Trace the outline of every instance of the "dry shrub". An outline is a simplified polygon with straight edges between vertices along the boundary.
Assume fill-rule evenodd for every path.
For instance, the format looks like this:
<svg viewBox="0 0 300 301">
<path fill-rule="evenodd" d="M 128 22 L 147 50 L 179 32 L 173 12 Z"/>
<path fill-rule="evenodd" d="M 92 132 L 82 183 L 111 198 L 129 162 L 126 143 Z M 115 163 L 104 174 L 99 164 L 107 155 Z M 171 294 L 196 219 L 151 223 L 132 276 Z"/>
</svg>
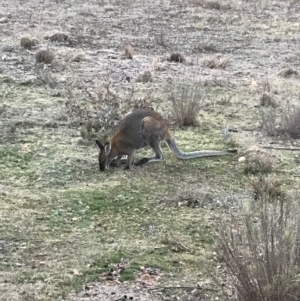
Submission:
<svg viewBox="0 0 300 301">
<path fill-rule="evenodd" d="M 180 125 L 185 126 L 193 126 L 197 124 L 197 116 L 201 108 L 200 102 L 203 96 L 203 88 L 201 84 L 195 83 L 190 84 L 179 84 L 174 87 L 173 88 L 169 95 L 169 99 L 172 104 L 172 111 L 174 120 Z"/>
<path fill-rule="evenodd" d="M 273 177 L 269 175 L 268 177 L 254 176 L 253 175 L 250 179 L 250 184 L 252 188 L 253 194 L 254 199 L 257 200 L 262 197 L 266 196 L 270 199 L 268 200 L 273 200 L 278 198 L 280 197 L 284 197 L 285 195 L 281 188 L 282 184 L 282 181 L 278 178 L 273 176 Z"/>
<path fill-rule="evenodd" d="M 185 60 L 184 56 L 180 53 L 176 52 L 177 53 L 172 53 L 169 58 L 168 61 L 173 62 L 185 62 Z"/>
<path fill-rule="evenodd" d="M 252 151 L 247 154 L 246 157 L 244 168 L 244 173 L 247 174 L 253 174 L 251 175 L 260 174 L 266 174 L 271 172 L 273 168 L 273 161 L 269 154 L 259 149 L 256 151 Z"/>
<path fill-rule="evenodd" d="M 40 49 L 42 50 L 38 50 L 35 54 L 35 58 L 37 63 L 51 64 L 54 59 L 55 55 L 54 54 L 51 50 L 47 49 Z"/>
<path fill-rule="evenodd" d="M 221 10 L 223 6 L 221 5 L 219 1 L 204 1 L 203 4 L 204 7 L 210 9 Z"/>
<path fill-rule="evenodd" d="M 142 74 L 139 75 L 136 81 L 139 82 L 145 83 L 152 82 L 152 75 L 150 71 L 149 70 L 145 70 Z"/>
<path fill-rule="evenodd" d="M 75 98 L 73 94 L 74 89 L 68 88 L 68 100 L 66 103 L 66 114 L 69 120 L 69 127 L 79 128 L 78 129 L 82 138 L 79 142 L 86 144 L 91 142 L 94 138 L 98 138 L 101 140 L 108 140 L 109 136 L 112 135 L 123 116 L 132 110 L 140 108 L 151 110 L 153 109 L 150 98 L 141 99 L 137 100 L 134 95 L 135 91 L 134 89 L 130 90 L 129 93 L 120 98 L 119 94 L 114 91 L 108 76 L 104 81 L 100 81 L 95 85 L 94 89 L 86 89 L 85 92 L 90 96 L 83 99 Z"/>
<path fill-rule="evenodd" d="M 100 138 L 103 140 L 108 140 L 111 135 L 119 122 L 121 118 L 119 111 L 113 106 L 106 105 L 101 107 L 98 112 L 98 117 L 93 117 L 95 118 L 88 119 L 82 123 L 80 130 L 80 135 L 84 140 L 91 141 L 96 138 Z"/>
<path fill-rule="evenodd" d="M 288 105 L 285 111 L 278 113 L 276 109 L 272 108 L 268 110 L 262 110 L 260 116 L 260 128 L 270 136 L 287 137 L 294 139 L 300 139 L 300 106 L 294 106 Z"/>
<path fill-rule="evenodd" d="M 230 218 L 229 223 L 221 222 L 219 229 L 219 240 L 215 248 L 216 260 L 218 265 L 222 265 L 235 294 L 235 300 L 244 301 L 289 301 L 300 300 L 300 279 L 299 275 L 300 271 L 300 203 L 297 196 L 288 200 L 279 196 L 276 200 L 270 195 L 268 188 L 262 188 L 257 196 L 257 200 L 250 203 Z M 261 178 L 261 186 L 269 187 L 268 178 Z"/>
<path fill-rule="evenodd" d="M 224 69 L 227 67 L 229 60 L 228 58 L 223 57 L 217 58 L 219 57 L 206 56 L 208 57 L 204 57 L 202 61 L 202 65 L 211 69 Z"/>
<path fill-rule="evenodd" d="M 26 37 L 22 37 L 20 40 L 20 46 L 26 49 L 31 49 L 33 47 L 37 46 L 39 42 L 36 38 L 32 38 L 27 36 Z"/>
<path fill-rule="evenodd" d="M 286 113 L 281 118 L 280 128 L 279 129 L 282 135 L 286 135 L 291 138 L 294 139 L 299 139 L 300 137 L 300 107 L 290 106 L 289 106 Z"/>
</svg>

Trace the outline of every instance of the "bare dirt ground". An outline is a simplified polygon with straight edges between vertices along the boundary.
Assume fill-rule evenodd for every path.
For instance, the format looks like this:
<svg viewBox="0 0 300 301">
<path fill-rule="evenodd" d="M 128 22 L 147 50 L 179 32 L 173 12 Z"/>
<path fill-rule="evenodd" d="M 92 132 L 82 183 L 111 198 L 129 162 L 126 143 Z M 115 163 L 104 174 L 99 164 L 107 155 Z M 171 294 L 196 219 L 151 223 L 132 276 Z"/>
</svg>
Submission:
<svg viewBox="0 0 300 301">
<path fill-rule="evenodd" d="M 259 129 L 260 101 L 264 82 L 268 79 L 280 111 L 284 111 L 287 103 L 299 104 L 300 26 L 300 3 L 296 1 L 231 1 L 221 2 L 189 0 L 163 1 L 76 1 L 0 0 L 0 248 L 0 300 L 123 300 L 125 295 L 133 300 L 216 300 L 223 294 L 210 282 L 206 264 L 212 264 L 211 253 L 218 217 L 250 197 L 248 179 L 237 156 L 184 162 L 177 160 L 165 147 L 166 161 L 125 172 L 121 169 L 100 174 L 97 163 L 97 149 L 93 142 L 84 142 L 80 130 L 81 116 L 75 108 L 89 108 L 89 117 L 107 118 L 101 109 L 112 104 L 118 107 L 121 115 L 131 106 L 131 100 L 145 99 L 167 117 L 171 117 L 170 88 L 179 84 L 201 83 L 204 88 L 203 107 L 199 115 L 199 126 L 192 128 L 174 128 L 176 138 L 181 148 L 187 150 L 225 147 L 220 133 L 225 123 L 236 132 L 232 134 L 242 152 L 253 144 L 275 147 L 267 150 L 277 163 L 274 171 L 284 182 L 288 191 L 298 189 L 300 170 L 298 162 L 299 151 L 278 150 L 277 147 L 300 147 L 299 142 L 269 137 Z M 51 65 L 40 67 L 35 62 L 34 52 L 43 48 L 50 48 L 56 56 Z M 40 43 L 32 49 L 21 48 L 20 39 L 25 36 L 35 37 Z M 229 60 L 225 68 L 208 68 L 206 62 L 210 60 Z M 184 63 L 169 62 L 171 52 L 181 52 L 186 59 Z M 124 58 L 124 47 L 130 43 L 134 50 L 133 60 Z M 52 36 L 59 32 L 68 35 L 64 41 L 53 41 Z M 140 76 L 146 71 L 151 71 L 152 81 L 140 81 Z M 290 69 L 296 73 L 283 77 L 280 72 Z M 195 201 L 202 206 L 189 206 Z"/>
</svg>

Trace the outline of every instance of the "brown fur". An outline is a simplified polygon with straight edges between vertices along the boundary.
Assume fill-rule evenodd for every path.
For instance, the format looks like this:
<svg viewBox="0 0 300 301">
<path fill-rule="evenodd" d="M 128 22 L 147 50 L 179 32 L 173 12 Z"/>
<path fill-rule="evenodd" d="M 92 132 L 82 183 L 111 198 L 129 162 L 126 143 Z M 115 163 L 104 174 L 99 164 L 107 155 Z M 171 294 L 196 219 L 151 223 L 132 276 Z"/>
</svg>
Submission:
<svg viewBox="0 0 300 301">
<path fill-rule="evenodd" d="M 145 158 L 141 159 L 136 165 L 141 165 L 148 162 L 160 161 L 164 159 L 160 144 L 163 140 L 166 142 L 173 153 L 180 159 L 188 159 L 209 156 L 215 156 L 224 155 L 237 151 L 213 151 L 207 150 L 184 153 L 179 150 L 169 128 L 167 121 L 156 111 L 143 109 L 138 109 L 128 113 L 120 123 L 115 133 L 112 137 L 111 140 L 104 145 L 97 139 L 96 143 L 100 149 L 99 158 L 100 171 L 106 170 L 114 158 L 117 158 L 116 162 L 116 166 L 120 166 L 120 160 L 123 155 L 127 155 L 127 163 L 126 168 L 129 170 L 133 162 L 136 150 L 149 146 L 155 151 L 155 157 Z"/>
</svg>

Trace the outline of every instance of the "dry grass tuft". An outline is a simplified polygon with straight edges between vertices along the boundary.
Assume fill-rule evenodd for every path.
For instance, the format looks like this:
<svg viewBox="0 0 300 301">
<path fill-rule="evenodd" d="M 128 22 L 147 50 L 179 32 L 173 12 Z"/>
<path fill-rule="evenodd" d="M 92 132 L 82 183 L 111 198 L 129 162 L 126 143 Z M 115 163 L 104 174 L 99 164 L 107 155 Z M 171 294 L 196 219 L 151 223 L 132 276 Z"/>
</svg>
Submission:
<svg viewBox="0 0 300 301">
<path fill-rule="evenodd" d="M 129 44 L 127 45 L 126 46 L 124 50 L 124 57 L 128 59 L 133 59 L 133 56 L 134 52 L 133 47 Z"/>
<path fill-rule="evenodd" d="M 214 53 L 218 52 L 218 50 L 216 46 L 210 43 L 199 43 L 195 48 L 196 51 L 202 53 Z"/>
<path fill-rule="evenodd" d="M 36 38 L 32 38 L 27 36 L 26 37 L 22 37 L 20 40 L 20 46 L 26 49 L 31 49 L 31 48 L 36 46 L 40 43 L 39 42 Z"/>
<path fill-rule="evenodd" d="M 179 125 L 186 126 L 193 126 L 197 125 L 197 116 L 201 108 L 200 101 L 203 97 L 203 93 L 202 86 L 198 84 L 183 84 L 181 85 L 176 85 L 172 90 L 169 95 L 169 99 L 172 104 L 172 108 L 173 118 Z"/>
<path fill-rule="evenodd" d="M 133 105 L 133 110 L 142 109 L 151 110 L 153 111 L 154 110 L 153 103 L 152 105 L 151 101 L 147 101 L 146 99 L 141 99 L 139 100 L 134 100 Z"/>
<path fill-rule="evenodd" d="M 203 4 L 204 7 L 210 9 L 221 10 L 223 7 L 220 3 L 219 1 L 204 1 Z"/>
<path fill-rule="evenodd" d="M 50 69 L 47 65 L 36 65 L 34 69 L 36 76 L 35 84 L 38 85 L 46 85 L 50 87 L 54 87 L 57 83 L 57 82 Z"/>
<path fill-rule="evenodd" d="M 263 92 L 261 96 L 260 97 L 260 106 L 268 107 L 269 106 L 276 107 L 276 103 L 273 100 L 271 96 L 268 92 Z"/>
<path fill-rule="evenodd" d="M 47 49 L 40 49 L 42 50 L 38 50 L 35 54 L 35 58 L 37 63 L 40 63 L 51 64 L 54 59 L 55 55 L 54 54 L 51 50 Z"/>
<path fill-rule="evenodd" d="M 235 296 L 235 300 L 246 301 L 257 301 L 274 300 L 291 301 L 300 299 L 300 281 L 299 277 L 300 267 L 300 225 L 299 218 L 300 210 L 299 201 L 297 197 L 287 200 L 278 193 L 281 184 L 277 182 L 270 184 L 270 178 L 260 178 L 259 180 L 255 179 L 256 201 L 253 201 L 238 212 L 231 216 L 230 221 L 221 223 L 219 230 L 219 241 L 215 248 L 216 258 L 217 264 L 223 266 L 226 273 L 229 277 L 230 286 L 234 289 Z"/>
<path fill-rule="evenodd" d="M 287 68 L 282 70 L 277 74 L 280 76 L 286 78 L 288 78 L 294 75 L 297 76 L 298 74 L 298 72 L 290 68 Z"/>
<path fill-rule="evenodd" d="M 189 2 L 193 5 L 200 6 L 209 9 L 220 10 L 224 8 L 226 8 L 218 1 L 214 0 L 210 1 L 196 0 L 189 0 Z"/>
<path fill-rule="evenodd" d="M 185 60 L 184 56 L 180 53 L 176 52 L 178 53 L 172 53 L 169 58 L 168 61 L 173 62 L 181 62 L 179 63 L 185 62 Z"/>
<path fill-rule="evenodd" d="M 67 34 L 61 32 L 57 32 L 59 33 L 56 33 L 49 37 L 49 40 L 53 42 L 64 42 L 68 41 L 69 37 Z"/>
<path fill-rule="evenodd" d="M 202 65 L 211 69 L 225 69 L 227 66 L 229 62 L 229 59 L 224 57 L 218 58 L 219 57 L 208 56 L 206 57 L 204 57 L 202 61 Z"/>
<path fill-rule="evenodd" d="M 74 62 L 78 62 L 85 61 L 86 59 L 85 54 L 83 53 L 79 53 L 75 55 L 71 60 Z"/>
<path fill-rule="evenodd" d="M 272 108 L 268 110 L 261 111 L 260 120 L 260 128 L 270 136 L 281 137 L 286 137 L 294 139 L 300 139 L 300 106 L 294 106 L 288 105 L 285 111 L 283 111 L 278 114 L 276 110 Z"/>
<path fill-rule="evenodd" d="M 139 82 L 145 83 L 152 82 L 152 75 L 150 71 L 149 70 L 145 70 L 142 74 L 139 75 L 136 81 Z"/>
</svg>

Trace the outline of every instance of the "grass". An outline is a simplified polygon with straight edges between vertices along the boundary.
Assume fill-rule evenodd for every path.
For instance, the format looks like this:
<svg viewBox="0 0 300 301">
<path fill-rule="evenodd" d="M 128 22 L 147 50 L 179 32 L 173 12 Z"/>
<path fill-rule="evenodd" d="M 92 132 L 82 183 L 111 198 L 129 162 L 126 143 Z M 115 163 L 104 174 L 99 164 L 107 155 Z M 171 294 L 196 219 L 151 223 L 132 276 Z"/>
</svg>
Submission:
<svg viewBox="0 0 300 301">
<path fill-rule="evenodd" d="M 213 263 L 212 247 L 216 242 L 216 228 L 222 217 L 228 217 L 228 211 L 235 212 L 242 202 L 247 204 L 263 190 L 275 199 L 299 187 L 298 151 L 278 150 L 277 146 L 290 143 L 297 149 L 297 140 L 271 138 L 257 128 L 257 106 L 272 107 L 272 100 L 276 101 L 276 110 L 284 112 L 285 101 L 295 104 L 298 100 L 299 85 L 294 67 L 297 61 L 297 45 L 293 42 L 299 33 L 299 3 L 292 6 L 285 2 L 263 8 L 245 0 L 239 5 L 210 1 L 141 2 L 99 1 L 92 0 L 87 4 L 80 0 L 70 4 L 59 0 L 55 5 L 34 1 L 24 1 L 22 6 L 8 1 L 0 17 L 10 25 L 0 35 L 3 45 L 1 49 L 0 92 L 0 293 L 0 300 L 79 300 L 70 296 L 69 292 L 94 293 L 94 285 L 102 291 L 109 287 L 101 275 L 125 261 L 127 267 L 119 276 L 125 287 L 135 288 L 143 267 L 160 269 L 164 275 L 159 280 L 158 286 L 178 288 L 159 291 L 160 298 L 171 299 L 175 294 L 180 299 L 222 300 L 219 289 L 209 281 L 210 274 L 204 267 L 207 262 L 211 271 L 219 270 Z M 165 161 L 151 164 L 129 171 L 118 168 L 100 174 L 97 159 L 98 151 L 92 140 L 99 135 L 107 136 L 105 128 L 112 129 L 121 116 L 134 106 L 149 104 L 169 120 L 179 146 L 184 151 L 203 149 L 225 149 L 221 130 L 228 126 L 232 138 L 239 142 L 240 155 L 180 161 L 163 145 Z M 261 186 L 261 164 L 256 177 L 251 177 L 255 192 L 249 191 L 249 174 L 244 173 L 244 163 L 237 160 L 251 144 L 275 146 L 267 150 L 274 159 L 273 169 L 268 171 L 270 185 L 266 188 Z M 20 45 L 20 38 L 29 32 L 41 42 L 44 49 L 52 49 L 56 56 L 51 64 L 40 69 L 35 66 L 34 47 L 29 52 Z M 181 108 L 190 108 L 185 115 L 178 115 L 176 126 L 169 92 L 181 100 Z M 185 64 L 167 62 L 171 52 L 185 53 Z M 134 48 L 134 59 L 123 59 L 125 44 L 132 44 Z M 201 91 L 192 88 L 180 94 L 180 85 L 201 83 Z M 272 90 L 261 91 L 259 82 L 266 77 L 272 84 Z M 136 80 L 144 70 L 151 70 L 151 78 L 136 84 Z M 146 149 L 136 153 L 139 158 L 152 153 Z M 222 274 L 221 280 L 226 288 L 229 274 Z M 292 125 L 300 118 L 290 118 Z M 143 299 L 142 292 L 133 299 Z M 44 14 L 37 14 L 37 6 Z M 238 13 L 242 4 L 243 14 Z M 187 129 L 186 124 L 196 125 Z M 197 100 L 202 107 L 198 111 Z M 169 91 L 166 86 L 175 87 Z"/>
<path fill-rule="evenodd" d="M 0 203 L 2 227 L 0 233 L 4 250 L 1 254 L 1 272 L 6 272 L 10 282 L 18 286 L 31 287 L 26 293 L 28 298 L 32 298 L 37 291 L 44 301 L 66 296 L 68 292 L 81 289 L 84 283 L 97 280 L 102 273 L 123 258 L 129 262 L 128 268 L 120 275 L 120 282 L 132 281 L 141 266 L 155 266 L 169 273 L 179 273 L 183 277 L 197 274 L 197 266 L 205 257 L 206 251 L 213 241 L 214 229 L 207 226 L 206 211 L 167 205 L 160 196 L 171 197 L 177 193 L 177 184 L 200 183 L 207 177 L 211 177 L 211 185 L 218 185 L 220 179 L 232 161 L 232 157 L 200 160 L 180 161 L 171 154 L 167 147 L 163 146 L 167 162 L 145 166 L 128 172 L 121 169 L 112 169 L 105 173 L 99 173 L 97 162 L 97 150 L 94 145 L 82 146 L 78 143 L 80 136 L 80 129 L 52 128 L 45 127 L 33 121 L 30 127 L 23 127 L 21 123 L 14 134 L 2 136 L 3 145 L 0 149 L 1 183 L 3 190 Z M 182 150 L 188 150 L 206 147 L 211 148 L 221 147 L 218 135 L 211 139 L 205 139 L 207 133 L 198 134 L 190 129 L 174 133 Z M 9 107 L 10 112 L 17 113 L 26 107 L 26 102 L 24 107 Z M 58 101 L 54 99 L 48 111 L 56 106 Z M 44 107 L 44 103 L 41 99 L 36 106 Z M 16 87 L 10 97 L 17 95 Z M 190 175 L 189 179 L 184 178 L 184 172 Z"/>
</svg>

